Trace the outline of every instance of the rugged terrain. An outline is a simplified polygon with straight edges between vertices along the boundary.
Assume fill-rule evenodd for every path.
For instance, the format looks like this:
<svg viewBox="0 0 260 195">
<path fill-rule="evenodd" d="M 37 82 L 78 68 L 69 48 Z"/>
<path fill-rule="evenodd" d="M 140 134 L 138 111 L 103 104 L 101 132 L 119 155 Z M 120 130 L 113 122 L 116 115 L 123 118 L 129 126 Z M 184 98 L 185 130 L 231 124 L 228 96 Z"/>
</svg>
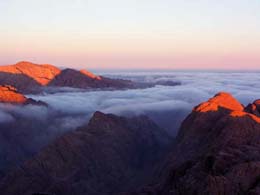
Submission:
<svg viewBox="0 0 260 195">
<path fill-rule="evenodd" d="M 186 118 L 181 127 L 174 146 L 167 162 L 161 171 L 161 175 L 153 185 L 145 187 L 133 194 L 180 195 L 196 194 L 201 195 L 206 194 L 210 195 L 225 194 L 235 195 L 240 194 L 260 194 L 260 120 L 259 115 L 260 107 L 259 100 L 247 106 L 246 108 L 229 94 L 225 93 L 220 93 L 208 101 L 194 108 L 193 112 Z"/>
<path fill-rule="evenodd" d="M 113 89 L 119 89 L 140 88 L 153 86 L 154 85 L 135 83 L 129 80 L 117 79 L 112 79 L 96 75 L 86 70 L 82 70 L 66 69 L 62 70 L 52 65 L 46 64 L 37 64 L 29 62 L 24 61 L 13 64 L 15 65 L 0 66 L 0 85 L 9 85 L 15 87 L 19 92 L 24 94 L 33 93 L 40 93 L 45 89 L 49 87 L 68 87 L 86 89 L 98 89 L 102 88 Z"/>
<path fill-rule="evenodd" d="M 136 117 L 131 119 L 116 116 L 111 114 L 104 114 L 100 112 L 96 112 L 88 124 L 79 128 L 75 131 L 66 134 L 44 149 L 40 153 L 13 172 L 7 175 L 3 181 L 0 190 L 2 194 L 30 195 L 34 193 L 64 194 L 93 194 L 91 195 L 112 194 L 129 189 L 140 185 L 150 180 L 155 166 L 163 157 L 170 140 L 167 134 L 155 124 L 145 116 Z"/>
<path fill-rule="evenodd" d="M 7 174 L 1 181 L 0 190 L 2 195 L 30 195 L 35 193 L 54 194 L 73 194 L 80 195 L 87 194 L 96 195 L 100 194 L 155 195 L 189 195 L 248 194 L 255 195 L 260 193 L 260 103 L 259 99 L 245 107 L 230 94 L 222 92 L 205 102 L 195 107 L 192 112 L 183 122 L 176 138 L 169 138 L 167 134 L 149 119 L 144 116 L 129 118 L 119 117 L 111 114 L 95 113 L 88 124 L 81 127 L 62 136 L 42 150 L 30 160 Z"/>
</svg>

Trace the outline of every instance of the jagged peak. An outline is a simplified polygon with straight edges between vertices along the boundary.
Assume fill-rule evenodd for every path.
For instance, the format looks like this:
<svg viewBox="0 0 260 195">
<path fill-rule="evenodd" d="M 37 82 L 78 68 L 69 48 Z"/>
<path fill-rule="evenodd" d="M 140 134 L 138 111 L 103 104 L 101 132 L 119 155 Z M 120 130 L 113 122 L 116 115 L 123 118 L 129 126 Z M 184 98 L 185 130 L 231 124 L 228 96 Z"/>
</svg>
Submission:
<svg viewBox="0 0 260 195">
<path fill-rule="evenodd" d="M 230 111 L 228 115 L 235 118 L 238 117 L 249 117 L 255 121 L 259 123 L 260 123 L 260 100 L 253 101 L 255 102 L 251 104 L 250 104 L 246 107 L 245 107 L 229 93 L 224 92 L 220 92 L 213 97 L 211 98 L 207 101 L 200 104 L 193 109 L 194 112 L 204 113 L 209 112 L 215 112 L 219 111 L 219 107 Z"/>
<path fill-rule="evenodd" d="M 238 101 L 230 94 L 226 92 L 221 92 L 217 94 L 212 98 L 211 98 L 207 101 L 203 103 L 202 103 L 196 107 L 194 109 L 195 112 L 202 112 L 217 111 L 220 107 L 223 108 L 233 111 L 243 111 L 244 109 L 243 105 Z"/>
</svg>

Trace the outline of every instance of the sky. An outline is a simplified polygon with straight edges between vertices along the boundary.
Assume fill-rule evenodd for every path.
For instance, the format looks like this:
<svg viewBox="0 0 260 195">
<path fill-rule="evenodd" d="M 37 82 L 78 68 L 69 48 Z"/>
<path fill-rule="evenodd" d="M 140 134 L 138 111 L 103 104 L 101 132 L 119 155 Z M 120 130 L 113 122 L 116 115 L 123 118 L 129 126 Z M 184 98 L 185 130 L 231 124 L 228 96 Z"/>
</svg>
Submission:
<svg viewBox="0 0 260 195">
<path fill-rule="evenodd" d="M 99 69 L 220 69 L 260 69 L 260 0 L 184 0 L 73 0 L 0 0 L 0 65 L 11 64 L 23 60 L 39 63 L 48 63 L 64 67 Z"/>
</svg>

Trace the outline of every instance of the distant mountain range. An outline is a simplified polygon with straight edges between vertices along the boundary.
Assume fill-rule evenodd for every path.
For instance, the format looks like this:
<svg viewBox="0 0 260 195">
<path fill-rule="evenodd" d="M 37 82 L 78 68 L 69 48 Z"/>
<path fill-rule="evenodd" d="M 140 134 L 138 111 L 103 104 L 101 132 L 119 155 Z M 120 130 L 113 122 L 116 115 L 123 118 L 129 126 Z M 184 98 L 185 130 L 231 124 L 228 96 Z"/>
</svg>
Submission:
<svg viewBox="0 0 260 195">
<path fill-rule="evenodd" d="M 9 172 L 1 182 L 0 191 L 2 195 L 30 195 L 40 193 L 44 194 L 83 195 L 89 194 L 94 195 L 120 194 L 129 195 L 197 195 L 228 194 L 232 195 L 243 194 L 259 195 L 260 189 L 260 104 L 259 100 L 245 107 L 230 94 L 222 92 L 205 102 L 195 107 L 190 115 L 184 120 L 176 138 L 171 138 L 151 120 L 144 116 L 129 118 L 119 117 L 111 114 L 95 113 L 88 124 L 68 133 L 57 139 L 42 150 L 34 157 L 15 170 Z"/>
<path fill-rule="evenodd" d="M 128 80 L 118 79 L 112 79 L 96 75 L 86 70 L 82 70 L 66 69 L 62 70 L 52 65 L 46 64 L 36 64 L 29 62 L 24 61 L 13 64 L 15 65 L 0 66 L 0 85 L 9 85 L 14 87 L 20 92 L 24 94 L 29 93 L 37 93 L 42 91 L 46 87 L 68 87 L 86 89 L 92 88 L 113 89 L 122 89 L 141 88 L 154 86 L 154 84 L 142 83 L 136 83 Z"/>
</svg>

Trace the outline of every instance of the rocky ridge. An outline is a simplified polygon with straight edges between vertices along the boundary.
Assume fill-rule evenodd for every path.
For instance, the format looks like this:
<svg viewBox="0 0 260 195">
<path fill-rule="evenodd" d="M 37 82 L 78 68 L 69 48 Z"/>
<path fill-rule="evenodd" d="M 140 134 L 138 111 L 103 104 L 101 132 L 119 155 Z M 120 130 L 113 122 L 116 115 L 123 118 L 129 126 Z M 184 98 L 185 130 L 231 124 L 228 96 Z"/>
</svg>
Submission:
<svg viewBox="0 0 260 195">
<path fill-rule="evenodd" d="M 183 122 L 176 140 L 176 144 L 173 147 L 167 162 L 161 171 L 161 175 L 155 184 L 146 187 L 129 194 L 142 194 L 183 195 L 196 194 L 201 195 L 228 194 L 232 195 L 243 194 L 251 194 L 253 195 L 260 194 L 260 119 L 257 115 L 259 111 L 259 100 L 246 107 L 242 105 L 233 97 L 227 93 L 219 93 L 208 101 L 201 104 L 194 108 L 192 112 Z"/>
</svg>

